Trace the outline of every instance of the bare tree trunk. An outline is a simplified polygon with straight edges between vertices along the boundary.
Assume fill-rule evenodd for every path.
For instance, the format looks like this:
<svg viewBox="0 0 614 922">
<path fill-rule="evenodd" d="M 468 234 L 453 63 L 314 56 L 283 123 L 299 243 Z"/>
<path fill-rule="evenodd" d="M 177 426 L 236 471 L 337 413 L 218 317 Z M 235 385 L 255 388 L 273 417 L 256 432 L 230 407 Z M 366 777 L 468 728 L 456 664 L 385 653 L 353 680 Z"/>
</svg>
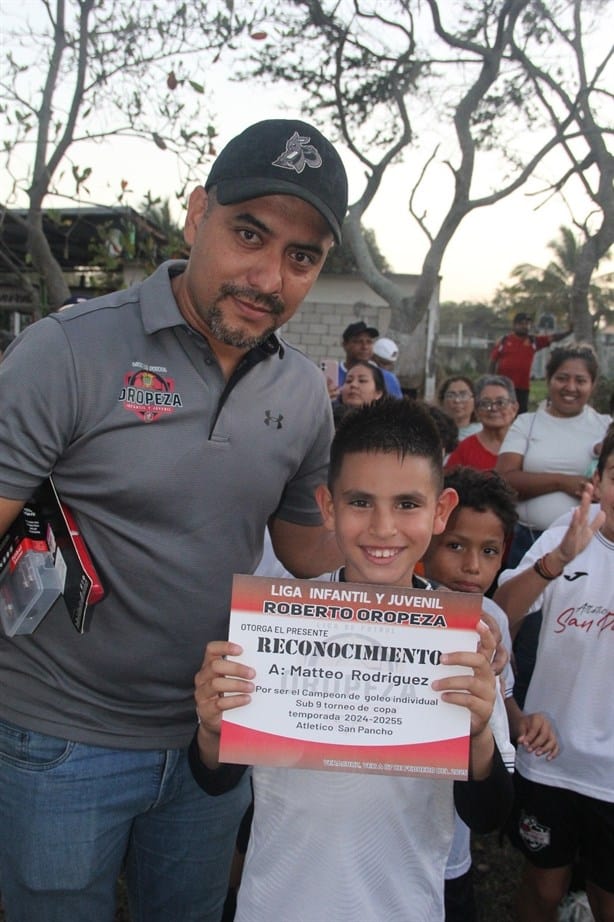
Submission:
<svg viewBox="0 0 614 922">
<path fill-rule="evenodd" d="M 595 238 L 590 238 L 580 247 L 570 295 L 570 311 L 574 326 L 575 338 L 584 342 L 593 343 L 594 333 L 592 318 L 589 309 L 589 286 L 594 269 L 598 261 L 595 251 Z"/>
<path fill-rule="evenodd" d="M 53 254 L 43 231 L 42 211 L 31 207 L 29 212 L 28 233 L 28 247 L 32 260 L 32 265 L 39 275 L 44 291 L 39 291 L 40 302 L 39 317 L 41 308 L 56 309 L 69 297 L 70 291 L 64 277 L 60 266 Z"/>
</svg>

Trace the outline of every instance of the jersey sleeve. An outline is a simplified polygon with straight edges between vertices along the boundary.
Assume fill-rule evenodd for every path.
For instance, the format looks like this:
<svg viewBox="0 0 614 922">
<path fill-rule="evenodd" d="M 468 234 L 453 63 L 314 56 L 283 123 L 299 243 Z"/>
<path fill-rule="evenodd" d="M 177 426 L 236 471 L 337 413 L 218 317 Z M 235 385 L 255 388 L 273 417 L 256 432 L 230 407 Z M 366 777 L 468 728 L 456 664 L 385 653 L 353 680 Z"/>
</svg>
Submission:
<svg viewBox="0 0 614 922">
<path fill-rule="evenodd" d="M 513 798 L 513 787 L 512 774 L 507 770 L 496 744 L 495 746 L 492 769 L 488 777 L 480 781 L 471 780 L 454 782 L 454 803 L 459 816 L 474 832 L 483 833 L 491 832 L 503 826 L 510 812 Z"/>
<path fill-rule="evenodd" d="M 273 516 L 297 525 L 320 525 L 322 520 L 315 498 L 315 489 L 318 485 L 326 483 L 327 479 L 329 454 L 334 431 L 331 403 L 321 375 L 317 378 L 318 396 L 313 415 L 314 423 L 314 433 L 310 447 L 293 477 L 286 484 L 279 504 Z"/>
<path fill-rule="evenodd" d="M 2 396 L 2 412 L 0 416 L 0 496 L 11 499 L 27 499 L 34 488 L 52 472 L 56 461 L 63 453 L 75 429 L 79 400 L 78 382 L 71 350 L 60 324 L 50 317 L 33 323 L 8 349 L 0 366 L 0 392 Z"/>
<path fill-rule="evenodd" d="M 510 657 L 512 652 L 512 644 L 509 626 L 509 621 L 503 609 L 490 598 L 484 597 L 482 601 L 483 609 L 495 619 L 501 631 L 502 639 L 502 643 Z M 508 697 L 513 693 L 514 683 L 514 676 L 511 661 L 508 661 L 501 674 L 503 680 L 504 692 L 504 696 Z"/>
<path fill-rule="evenodd" d="M 210 796 L 218 796 L 228 792 L 236 787 L 247 770 L 249 766 L 234 764 L 222 764 L 215 770 L 207 768 L 200 759 L 197 741 L 197 736 L 195 732 L 188 749 L 188 761 L 192 775 L 197 784 Z"/>
</svg>

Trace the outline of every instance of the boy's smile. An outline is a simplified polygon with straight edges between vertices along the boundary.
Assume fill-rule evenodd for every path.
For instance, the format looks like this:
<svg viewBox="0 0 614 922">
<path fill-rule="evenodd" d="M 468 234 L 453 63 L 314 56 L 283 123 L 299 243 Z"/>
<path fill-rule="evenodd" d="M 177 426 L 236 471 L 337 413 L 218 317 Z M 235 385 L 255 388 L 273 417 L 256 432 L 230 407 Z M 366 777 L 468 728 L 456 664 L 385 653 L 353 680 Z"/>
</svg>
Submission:
<svg viewBox="0 0 614 922">
<path fill-rule="evenodd" d="M 483 593 L 487 591 L 493 582 L 501 564 L 505 540 L 504 528 L 498 516 L 491 510 L 479 511 L 469 507 L 461 507 L 452 513 L 445 532 L 434 537 L 424 559 L 426 573 L 429 578 L 441 583 L 453 591 Z"/>
<path fill-rule="evenodd" d="M 425 457 L 406 456 L 402 459 L 394 452 L 359 452 L 345 455 L 332 495 L 326 487 L 319 487 L 317 496 L 326 526 L 334 531 L 345 561 L 345 576 L 348 581 L 381 583 L 393 585 L 410 585 L 414 567 L 425 551 L 433 534 L 441 532 L 457 498 L 453 490 L 439 491 L 431 464 Z"/>
</svg>

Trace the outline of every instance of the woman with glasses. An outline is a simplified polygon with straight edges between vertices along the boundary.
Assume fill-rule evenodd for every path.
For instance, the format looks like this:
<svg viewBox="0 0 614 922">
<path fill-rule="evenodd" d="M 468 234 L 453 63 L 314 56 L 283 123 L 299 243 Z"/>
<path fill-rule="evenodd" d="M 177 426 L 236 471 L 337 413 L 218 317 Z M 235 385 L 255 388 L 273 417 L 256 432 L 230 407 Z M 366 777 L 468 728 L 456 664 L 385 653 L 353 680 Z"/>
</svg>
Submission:
<svg viewBox="0 0 614 922">
<path fill-rule="evenodd" d="M 476 421 L 475 410 L 475 398 L 473 384 L 470 379 L 464 376 L 454 376 L 446 379 L 439 389 L 438 395 L 441 408 L 452 418 L 458 427 L 460 440 L 479 431 L 481 427 L 480 423 Z"/>
<path fill-rule="evenodd" d="M 511 380 L 505 376 L 495 375 L 484 375 L 475 383 L 475 407 L 477 418 L 482 427 L 480 431 L 463 439 L 447 460 L 445 467 L 447 472 L 458 466 L 467 466 L 480 470 L 492 470 L 495 466 L 501 446 L 518 410 L 514 386 Z"/>
</svg>

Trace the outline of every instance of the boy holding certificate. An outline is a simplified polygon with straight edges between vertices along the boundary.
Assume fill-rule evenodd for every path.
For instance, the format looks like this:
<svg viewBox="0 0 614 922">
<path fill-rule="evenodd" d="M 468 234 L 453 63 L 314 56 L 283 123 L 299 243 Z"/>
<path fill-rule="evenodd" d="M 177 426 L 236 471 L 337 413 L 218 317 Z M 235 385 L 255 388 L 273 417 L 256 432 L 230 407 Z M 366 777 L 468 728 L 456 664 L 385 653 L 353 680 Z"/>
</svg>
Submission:
<svg viewBox="0 0 614 922">
<path fill-rule="evenodd" d="M 443 919 L 443 876 L 454 828 L 454 807 L 470 826 L 487 832 L 504 822 L 511 803 L 511 783 L 488 724 L 495 697 L 495 678 L 490 662 L 496 645 L 486 624 L 478 624 L 479 650 L 442 654 L 441 663 L 469 668 L 470 673 L 434 680 L 433 685 L 446 701 L 468 708 L 471 716 L 470 781 L 264 767 L 254 767 L 254 818 L 235 917 L 238 922 L 266 922 L 274 917 L 289 922 L 311 922 L 322 919 L 341 922 L 436 922 Z M 441 532 L 458 498 L 453 490 L 443 488 L 441 443 L 428 412 L 410 401 L 384 400 L 351 413 L 342 422 L 332 443 L 328 487 L 320 486 L 317 494 L 325 525 L 334 532 L 346 563 L 339 571 L 319 579 L 430 589 L 428 582 L 414 575 L 414 567 L 426 550 L 433 534 Z M 190 750 L 193 775 L 210 794 L 222 794 L 236 783 L 245 766 L 218 764 L 218 743 L 222 712 L 248 704 L 255 689 L 255 669 L 224 657 L 241 655 L 240 645 L 221 641 L 208 644 L 202 669 L 196 676 L 195 700 L 201 723 Z"/>
</svg>

